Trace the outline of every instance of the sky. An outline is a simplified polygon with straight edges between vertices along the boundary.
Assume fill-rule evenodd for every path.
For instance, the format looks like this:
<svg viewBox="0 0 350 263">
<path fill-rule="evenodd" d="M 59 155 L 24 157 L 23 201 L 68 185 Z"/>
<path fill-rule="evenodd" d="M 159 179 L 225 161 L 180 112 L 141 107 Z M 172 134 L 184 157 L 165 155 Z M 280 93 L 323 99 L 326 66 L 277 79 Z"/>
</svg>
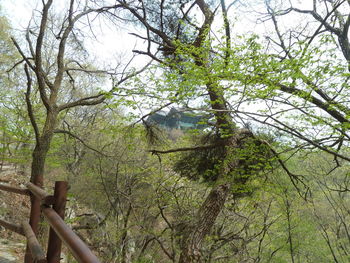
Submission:
<svg viewBox="0 0 350 263">
<path fill-rule="evenodd" d="M 135 45 L 142 46 L 142 42 L 129 34 L 125 28 L 109 28 L 105 26 L 101 28 L 97 28 L 96 32 L 99 34 L 97 39 L 87 45 L 96 55 L 97 58 L 103 60 L 111 60 L 111 57 L 120 55 L 126 52 L 131 52 L 131 47 L 134 47 Z M 258 18 L 258 13 L 266 12 L 266 8 L 260 4 L 262 0 L 242 1 L 243 5 L 239 6 L 232 6 L 229 11 L 229 16 L 233 25 L 233 33 L 243 34 L 247 32 L 264 33 L 273 29 L 271 23 L 256 23 L 256 19 Z M 31 17 L 34 9 L 41 9 L 41 1 L 37 0 L 0 0 L 0 4 L 3 8 L 5 13 L 11 21 L 14 28 L 22 30 L 26 28 Z M 312 9 L 312 0 L 294 0 L 293 3 L 295 7 L 306 9 Z M 297 24 L 298 16 L 294 15 L 281 23 L 287 27 L 293 24 Z M 216 28 L 222 27 L 221 22 L 222 24 L 221 18 L 215 19 Z M 67 2 L 63 0 L 54 1 L 54 5 L 58 6 L 65 2 Z M 245 14 L 244 10 L 249 10 Z M 136 30 L 132 27 L 132 31 Z M 227 0 L 228 4 L 231 1 Z"/>
<path fill-rule="evenodd" d="M 97 33 L 101 32 L 98 37 L 98 41 L 95 41 L 87 46 L 92 49 L 99 59 L 111 59 L 111 54 L 120 53 L 124 53 L 130 51 L 130 48 L 136 45 L 142 46 L 141 41 L 132 36 L 123 28 L 118 29 L 105 27 L 101 28 L 98 28 Z M 28 23 L 32 15 L 33 10 L 37 9 L 41 10 L 41 1 L 37 0 L 0 0 L 0 4 L 3 8 L 5 13 L 10 20 L 15 29 L 24 30 L 28 25 Z M 254 21 L 256 16 L 249 14 L 240 17 L 240 20 L 233 20 L 235 25 L 233 30 L 237 33 L 243 33 L 248 31 L 261 32 L 267 30 L 264 24 L 257 25 Z M 230 10 L 232 18 L 236 16 L 236 11 L 233 6 Z M 216 20 L 216 27 L 221 28 L 221 18 Z M 61 0 L 59 1 L 54 1 L 54 4 L 66 2 Z M 134 32 L 135 28 L 132 29 Z"/>
<path fill-rule="evenodd" d="M 88 41 L 84 44 L 95 58 L 94 62 L 97 61 L 104 66 L 110 64 L 112 68 L 119 62 L 126 63 L 132 55 L 132 49 L 136 46 L 144 50 L 144 44 L 139 40 L 129 34 L 127 29 L 123 28 L 116 28 L 116 26 L 104 26 L 95 28 L 96 38 L 91 41 Z M 35 8 L 41 10 L 41 1 L 37 0 L 0 0 L 0 4 L 4 9 L 5 13 L 18 33 L 26 28 Z M 256 13 L 248 12 L 247 13 L 241 12 L 240 14 L 235 6 L 231 7 L 229 15 L 232 19 L 239 14 L 239 19 L 234 20 L 233 25 L 233 33 L 242 34 L 246 32 L 263 33 L 267 31 L 272 31 L 273 29 L 269 23 L 256 23 L 255 21 L 259 12 L 265 12 L 264 6 L 256 5 L 256 1 L 245 1 L 246 4 L 252 3 L 247 9 L 256 9 Z M 133 64 L 139 67 L 146 64 L 149 59 L 145 56 L 139 56 Z M 297 7 L 307 9 L 311 8 L 310 4 L 312 1 L 300 1 L 296 0 Z M 55 7 L 59 10 L 65 1 L 54 1 Z M 215 27 L 220 29 L 222 20 L 220 16 L 218 16 Z M 295 21 L 285 21 L 286 27 L 291 23 L 295 23 Z M 136 29 L 132 27 L 132 32 Z"/>
<path fill-rule="evenodd" d="M 102 63 L 108 63 L 113 60 L 116 61 L 120 60 L 120 57 L 126 54 L 126 57 L 131 57 L 132 48 L 136 46 L 144 50 L 144 45 L 142 41 L 129 34 L 127 29 L 123 28 L 109 27 L 105 26 L 96 28 L 95 33 L 97 34 L 97 38 L 91 42 L 87 42 L 85 43 L 88 49 L 90 49 L 92 54 L 95 54 L 97 60 L 102 61 Z M 35 9 L 41 9 L 41 1 L 37 0 L 0 0 L 0 4 L 3 8 L 5 13 L 10 20 L 14 28 L 20 33 L 19 30 L 24 30 L 28 25 L 28 23 Z M 238 12 L 236 7 L 234 6 L 229 9 L 229 15 L 232 19 L 233 26 L 233 33 L 243 34 L 247 32 L 261 33 L 269 30 L 269 26 L 263 23 L 257 24 L 255 21 L 257 17 L 256 14 L 240 12 Z M 222 20 L 219 16 L 215 21 L 215 27 L 219 29 L 222 28 Z M 148 60 L 144 57 L 137 60 L 139 64 L 144 64 Z M 59 0 L 61 1 L 54 1 L 54 5 L 62 5 L 65 1 Z M 254 7 L 260 11 L 259 5 Z M 239 19 L 236 19 L 237 15 L 239 15 Z M 131 31 L 135 31 L 134 27 Z M 253 6 L 248 7 L 253 8 Z"/>
<path fill-rule="evenodd" d="M 104 66 L 110 63 L 112 68 L 121 61 L 119 60 L 127 61 L 132 55 L 131 47 L 138 46 L 142 46 L 142 42 L 138 40 L 127 32 L 124 28 L 120 28 L 109 26 L 100 27 L 96 26 L 96 30 L 93 31 L 97 38 L 85 43 L 86 47 L 94 57 L 94 61 L 99 61 Z M 26 29 L 35 9 L 41 9 L 41 1 L 35 0 L 0 0 L 0 6 L 2 6 L 4 12 L 7 16 L 16 32 L 20 35 L 24 35 L 20 32 Z M 137 64 L 143 65 L 148 61 L 145 57 L 143 58 L 137 57 Z M 54 1 L 54 4 L 58 5 L 56 8 L 59 9 L 59 4 L 64 2 L 60 0 L 61 1 Z M 114 60 L 116 64 L 112 64 Z"/>
<path fill-rule="evenodd" d="M 97 34 L 95 40 L 85 42 L 86 46 L 100 64 L 111 64 L 112 68 L 114 63 L 122 62 L 126 63 L 132 54 L 132 49 L 136 46 L 144 50 L 144 46 L 142 42 L 129 34 L 128 29 L 104 26 L 93 31 Z M 4 8 L 4 12 L 11 21 L 12 25 L 16 29 L 18 33 L 26 28 L 31 17 L 33 10 L 42 8 L 39 0 L 0 0 L 0 5 Z M 242 34 L 246 32 L 263 33 L 267 31 L 274 31 L 270 23 L 255 23 L 256 19 L 259 12 L 265 12 L 264 6 L 255 6 L 256 12 L 239 13 L 235 7 L 232 7 L 229 15 L 232 19 L 239 14 L 239 19 L 234 20 L 233 27 L 233 34 Z M 292 25 L 298 24 L 299 16 L 289 16 L 289 18 L 284 20 L 282 24 L 286 27 Z M 311 0 L 305 0 L 301 1 L 295 0 L 297 8 L 310 9 Z M 139 56 L 139 59 L 132 64 L 141 67 L 147 63 L 148 59 L 146 56 Z M 266 107 L 261 104 L 251 106 L 247 105 L 246 110 L 255 112 Z M 148 112 L 149 109 L 140 107 L 141 116 Z M 220 28 L 220 23 L 221 19 L 219 15 L 215 27 Z M 65 0 L 53 1 L 59 7 Z M 132 27 L 132 32 L 136 29 Z"/>
</svg>

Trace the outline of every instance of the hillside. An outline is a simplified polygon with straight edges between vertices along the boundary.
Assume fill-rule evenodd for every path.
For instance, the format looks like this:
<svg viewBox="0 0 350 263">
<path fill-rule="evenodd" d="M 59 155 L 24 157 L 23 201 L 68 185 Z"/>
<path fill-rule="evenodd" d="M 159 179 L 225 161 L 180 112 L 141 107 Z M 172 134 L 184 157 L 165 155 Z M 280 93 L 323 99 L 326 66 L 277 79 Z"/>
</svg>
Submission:
<svg viewBox="0 0 350 263">
<path fill-rule="evenodd" d="M 0 217 L 10 222 L 20 223 L 23 218 L 28 218 L 30 202 L 28 197 L 0 191 Z M 25 241 L 24 237 L 6 230 L 0 226 L 0 262 L 3 263 L 18 262 L 22 262 L 24 257 L 25 249 Z M 11 184 L 9 185 L 19 186 L 24 184 L 28 180 L 24 176 L 19 173 L 17 173 L 15 167 L 12 165 L 4 165 L 0 174 L 0 183 Z"/>
</svg>

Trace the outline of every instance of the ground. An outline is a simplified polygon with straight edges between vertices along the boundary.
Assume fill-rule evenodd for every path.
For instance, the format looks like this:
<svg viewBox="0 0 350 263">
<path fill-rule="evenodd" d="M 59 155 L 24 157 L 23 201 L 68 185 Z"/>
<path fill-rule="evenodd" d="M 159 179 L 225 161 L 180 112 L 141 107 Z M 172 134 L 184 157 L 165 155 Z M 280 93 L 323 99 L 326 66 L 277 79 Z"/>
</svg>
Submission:
<svg viewBox="0 0 350 263">
<path fill-rule="evenodd" d="M 12 240 L 11 240 L 0 239 L 0 263 L 12 263 L 23 262 L 23 251 L 25 250 L 25 246 L 23 243 L 19 243 Z"/>
<path fill-rule="evenodd" d="M 0 218 L 7 220 L 7 221 L 19 224 L 24 218 L 28 218 L 29 212 L 29 199 L 28 197 L 2 191 L 0 191 Z M 25 250 L 25 241 L 24 237 L 6 230 L 0 227 L 0 263 L 8 263 L 23 262 L 23 258 Z M 21 186 L 28 180 L 26 176 L 22 175 L 21 173 L 17 173 L 16 168 L 12 165 L 4 165 L 0 171 L 0 183 L 9 184 L 15 186 Z"/>
</svg>

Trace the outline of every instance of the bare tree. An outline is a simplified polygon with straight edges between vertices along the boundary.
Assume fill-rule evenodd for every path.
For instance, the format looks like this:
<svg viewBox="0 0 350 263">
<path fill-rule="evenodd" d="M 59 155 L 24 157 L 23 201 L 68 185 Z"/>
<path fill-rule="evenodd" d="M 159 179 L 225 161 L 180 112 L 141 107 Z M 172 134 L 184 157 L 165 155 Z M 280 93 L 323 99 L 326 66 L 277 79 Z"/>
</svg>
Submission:
<svg viewBox="0 0 350 263">
<path fill-rule="evenodd" d="M 139 73 L 139 71 L 130 71 L 126 68 L 121 68 L 120 72 L 103 70 L 97 70 L 85 62 L 86 58 L 86 53 L 82 46 L 83 40 L 78 38 L 83 30 L 81 24 L 86 24 L 92 30 L 92 21 L 99 15 L 109 11 L 116 11 L 121 5 L 99 6 L 92 1 L 84 4 L 73 0 L 69 1 L 63 17 L 57 19 L 53 12 L 53 0 L 42 1 L 42 8 L 37 17 L 33 17 L 25 33 L 25 43 L 21 43 L 12 37 L 13 43 L 21 56 L 21 61 L 16 66 L 24 63 L 24 71 L 27 81 L 27 86 L 25 97 L 29 118 L 35 134 L 35 145 L 32 155 L 31 182 L 43 188 L 45 162 L 54 134 L 68 131 L 57 130 L 61 120 L 62 113 L 76 107 L 85 106 L 91 106 L 103 103 L 116 87 Z M 95 75 L 116 76 L 120 73 L 115 85 L 108 92 L 98 92 L 87 94 L 82 92 L 71 99 L 64 95 L 70 87 L 73 91 L 80 88 L 75 83 L 81 74 L 88 76 Z M 32 208 L 30 222 L 34 232 L 38 232 L 39 217 L 40 201 L 32 197 Z M 43 123 L 39 118 L 39 114 L 33 106 L 33 98 L 38 92 L 44 111 Z"/>
</svg>

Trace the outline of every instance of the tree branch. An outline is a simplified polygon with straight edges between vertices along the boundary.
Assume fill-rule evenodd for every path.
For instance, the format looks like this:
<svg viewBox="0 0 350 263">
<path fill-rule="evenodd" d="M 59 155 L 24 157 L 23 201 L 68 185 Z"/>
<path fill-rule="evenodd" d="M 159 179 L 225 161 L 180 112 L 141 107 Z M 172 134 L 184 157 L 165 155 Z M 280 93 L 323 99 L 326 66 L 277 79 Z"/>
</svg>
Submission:
<svg viewBox="0 0 350 263">
<path fill-rule="evenodd" d="M 345 123 L 349 123 L 349 120 L 345 118 L 342 114 L 330 106 L 332 106 L 332 104 L 330 103 L 326 103 L 315 97 L 311 95 L 307 94 L 305 94 L 306 92 L 294 87 L 283 85 L 285 84 L 276 83 L 275 85 L 281 89 L 281 91 L 300 97 L 302 99 L 306 100 L 315 105 L 326 112 L 335 119 L 339 121 L 339 122 L 343 124 Z M 307 96 L 307 98 L 304 97 Z"/>
<path fill-rule="evenodd" d="M 64 104 L 58 107 L 58 111 L 62 111 L 66 109 L 71 108 L 78 106 L 87 106 L 96 105 L 102 103 L 106 98 L 104 94 L 100 94 L 92 96 L 91 96 L 79 99 L 79 100 L 73 102 L 67 103 Z"/>
<path fill-rule="evenodd" d="M 187 147 L 180 148 L 165 150 L 157 150 L 155 149 L 147 151 L 150 152 L 153 154 L 164 154 L 178 152 L 191 151 L 204 150 L 216 148 L 225 144 L 223 143 L 216 143 L 218 144 L 206 145 L 199 146 Z"/>
<path fill-rule="evenodd" d="M 215 12 L 212 12 L 207 4 L 204 0 L 197 0 L 195 1 L 198 7 L 199 7 L 205 18 L 205 19 L 202 25 L 194 42 L 193 41 L 193 46 L 198 47 L 202 47 L 203 45 L 203 43 L 206 38 L 209 31 L 211 25 L 214 19 L 214 16 Z"/>
<path fill-rule="evenodd" d="M 31 79 L 27 64 L 25 64 L 24 67 L 25 72 L 27 80 L 27 90 L 25 94 L 25 96 L 27 107 L 28 114 L 29 118 L 34 130 L 35 135 L 36 143 L 39 144 L 39 139 L 40 135 L 38 127 L 36 121 L 33 111 L 33 109 L 30 98 L 32 83 L 32 79 Z"/>
<path fill-rule="evenodd" d="M 227 14 L 227 8 L 226 10 L 225 0 L 221 0 L 221 4 L 223 16 L 224 25 L 226 38 L 225 39 L 226 43 L 225 58 L 225 66 L 229 65 L 228 64 L 231 50 L 231 37 L 230 26 Z"/>
<path fill-rule="evenodd" d="M 30 61 L 30 60 L 24 53 L 17 42 L 14 37 L 11 37 L 11 39 L 15 46 L 18 52 L 19 52 L 23 59 L 32 70 L 35 71 L 35 67 L 33 65 Z"/>
<path fill-rule="evenodd" d="M 45 86 L 46 81 L 45 80 L 44 76 L 45 74 L 42 67 L 42 48 L 46 29 L 48 18 L 48 16 L 49 10 L 52 4 L 53 0 L 48 0 L 46 4 L 45 4 L 43 0 L 43 8 L 39 32 L 39 33 L 37 38 L 34 61 L 35 59 L 35 67 L 34 71 L 36 74 L 38 83 L 38 87 L 40 95 L 44 105 L 48 111 L 52 111 L 51 110 L 54 105 L 50 104 L 46 93 Z"/>
<path fill-rule="evenodd" d="M 110 156 L 90 146 L 82 139 L 76 135 L 69 131 L 60 129 L 57 129 L 53 132 L 56 133 L 66 134 L 75 139 L 81 142 L 84 146 L 93 151 L 103 156 L 108 157 L 112 157 L 114 156 Z"/>
</svg>

